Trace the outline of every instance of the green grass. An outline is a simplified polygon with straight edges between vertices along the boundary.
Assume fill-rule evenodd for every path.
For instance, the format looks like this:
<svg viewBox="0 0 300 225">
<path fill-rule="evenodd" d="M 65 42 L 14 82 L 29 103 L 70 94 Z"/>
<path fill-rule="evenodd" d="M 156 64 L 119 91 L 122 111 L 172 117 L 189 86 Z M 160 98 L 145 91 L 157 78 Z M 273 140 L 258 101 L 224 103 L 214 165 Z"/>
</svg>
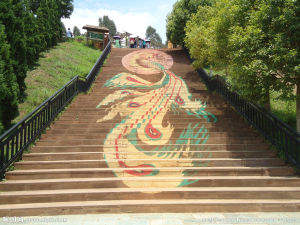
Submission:
<svg viewBox="0 0 300 225">
<path fill-rule="evenodd" d="M 84 77 L 87 75 L 99 57 L 101 53 L 99 50 L 86 46 L 84 42 L 80 43 L 75 41 L 62 42 L 57 46 L 46 52 L 41 56 L 38 62 L 38 66 L 32 70 L 28 72 L 25 82 L 27 87 L 26 92 L 27 96 L 24 103 L 20 104 L 19 107 L 20 114 L 14 121 L 15 123 L 19 121 L 57 91 L 65 84 L 77 75 Z"/>
<path fill-rule="evenodd" d="M 284 122 L 291 126 L 292 128 L 296 129 L 296 100 L 284 100 L 278 99 L 278 96 L 281 94 L 277 92 L 273 92 L 272 94 L 271 92 L 271 109 L 272 113 Z"/>
</svg>

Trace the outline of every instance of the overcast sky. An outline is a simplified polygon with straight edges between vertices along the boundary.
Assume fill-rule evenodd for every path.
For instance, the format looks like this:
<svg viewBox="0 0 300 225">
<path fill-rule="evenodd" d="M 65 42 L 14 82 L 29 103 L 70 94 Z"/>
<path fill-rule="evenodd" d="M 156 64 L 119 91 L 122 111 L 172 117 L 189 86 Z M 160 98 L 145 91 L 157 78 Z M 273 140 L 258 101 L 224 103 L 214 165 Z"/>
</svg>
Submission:
<svg viewBox="0 0 300 225">
<path fill-rule="evenodd" d="M 156 29 L 165 44 L 166 38 L 166 15 L 171 12 L 173 5 L 177 0 L 101 0 L 74 0 L 74 9 L 73 13 L 69 19 L 62 19 L 62 20 L 66 27 L 72 29 L 75 25 L 83 32 L 82 27 L 85 25 L 98 25 L 98 18 L 104 15 L 108 15 L 110 19 L 114 20 L 118 31 L 127 31 L 141 37 L 145 37 L 146 28 L 150 25 Z"/>
</svg>

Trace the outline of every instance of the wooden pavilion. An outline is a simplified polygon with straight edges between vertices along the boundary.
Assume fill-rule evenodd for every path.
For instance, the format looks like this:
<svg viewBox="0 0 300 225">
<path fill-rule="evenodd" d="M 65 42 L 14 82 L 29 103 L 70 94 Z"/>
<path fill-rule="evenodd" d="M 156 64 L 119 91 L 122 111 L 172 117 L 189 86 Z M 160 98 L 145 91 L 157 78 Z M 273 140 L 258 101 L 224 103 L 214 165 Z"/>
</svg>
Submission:
<svg viewBox="0 0 300 225">
<path fill-rule="evenodd" d="M 108 42 L 109 41 L 108 32 L 109 34 L 109 29 L 105 27 L 102 27 L 90 25 L 86 25 L 81 29 L 85 29 L 87 30 L 86 34 L 87 42 L 90 40 L 92 41 L 94 46 L 99 49 L 103 50 Z"/>
</svg>

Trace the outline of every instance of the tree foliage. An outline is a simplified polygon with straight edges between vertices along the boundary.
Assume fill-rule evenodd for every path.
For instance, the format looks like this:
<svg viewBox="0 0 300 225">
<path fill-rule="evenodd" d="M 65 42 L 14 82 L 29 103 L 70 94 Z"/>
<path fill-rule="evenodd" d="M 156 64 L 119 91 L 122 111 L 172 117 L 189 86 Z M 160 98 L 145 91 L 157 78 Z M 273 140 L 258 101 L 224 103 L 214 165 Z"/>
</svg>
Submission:
<svg viewBox="0 0 300 225">
<path fill-rule="evenodd" d="M 270 91 L 277 91 L 282 93 L 281 97 L 286 98 L 293 96 L 294 87 L 299 80 L 300 57 L 299 40 L 300 27 L 299 14 L 300 13 L 299 0 L 219 0 L 210 6 L 200 6 L 196 12 L 187 23 L 185 29 L 186 35 L 185 42 L 190 51 L 191 55 L 196 59 L 195 66 L 200 67 L 211 66 L 220 70 L 222 69 L 226 71 L 227 78 L 231 83 L 234 89 L 247 98 L 255 102 L 260 103 L 270 110 Z"/>
<path fill-rule="evenodd" d="M 74 26 L 73 31 L 73 35 L 76 36 L 80 36 L 81 34 L 79 28 L 76 26 Z"/>
<path fill-rule="evenodd" d="M 73 10 L 72 0 L 0 0 L 0 22 L 1 26 L 0 47 L 1 52 L 0 61 L 0 108 L 0 127 L 8 128 L 12 119 L 18 114 L 17 106 L 18 102 L 23 101 L 25 97 L 25 88 L 26 90 L 25 80 L 28 68 L 33 67 L 39 57 L 41 51 L 56 45 L 62 36 L 63 31 L 63 27 L 60 19 L 64 17 L 66 18 L 70 16 Z"/>
<path fill-rule="evenodd" d="M 16 77 L 13 71 L 12 62 L 10 56 L 10 47 L 6 40 L 5 30 L 4 25 L 0 23 L 0 133 L 4 132 L 4 128 L 6 128 L 10 125 L 10 121 L 16 116 L 18 115 L 18 102 L 17 98 L 19 89 L 16 81 Z"/>
<path fill-rule="evenodd" d="M 150 40 L 151 41 L 151 45 L 158 48 L 164 47 L 163 46 L 162 40 L 160 36 L 156 31 L 156 29 L 150 26 L 148 26 L 146 30 L 146 38 Z"/>
<path fill-rule="evenodd" d="M 112 20 L 106 15 L 105 15 L 101 18 L 100 16 L 99 21 L 99 26 L 101 27 L 105 27 L 109 29 L 109 32 L 111 36 L 114 36 L 116 34 L 117 30 L 116 26 L 113 20 Z"/>
<path fill-rule="evenodd" d="M 174 4 L 172 12 L 167 16 L 167 37 L 173 44 L 184 45 L 185 31 L 184 29 L 188 20 L 190 19 L 193 13 L 196 13 L 199 6 L 211 5 L 213 0 L 179 0 Z"/>
</svg>

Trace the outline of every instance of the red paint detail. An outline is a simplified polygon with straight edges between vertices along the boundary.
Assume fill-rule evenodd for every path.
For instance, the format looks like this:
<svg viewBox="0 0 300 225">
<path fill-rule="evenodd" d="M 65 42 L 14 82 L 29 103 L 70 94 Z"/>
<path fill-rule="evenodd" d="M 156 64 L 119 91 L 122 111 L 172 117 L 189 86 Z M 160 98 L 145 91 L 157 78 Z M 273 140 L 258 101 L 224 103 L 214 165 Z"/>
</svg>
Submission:
<svg viewBox="0 0 300 225">
<path fill-rule="evenodd" d="M 127 91 L 122 91 L 121 94 L 123 94 L 134 95 L 134 94 Z"/>
<path fill-rule="evenodd" d="M 148 123 L 145 129 L 146 134 L 152 139 L 158 139 L 162 136 L 161 135 L 160 131 L 153 127 L 151 123 Z"/>
<path fill-rule="evenodd" d="M 123 134 L 125 134 L 127 130 L 127 126 L 123 132 Z"/>
<path fill-rule="evenodd" d="M 153 166 L 148 165 L 144 164 L 143 164 L 136 166 L 128 166 L 124 161 L 120 159 L 119 154 L 118 144 L 118 140 L 120 138 L 121 134 L 120 135 L 118 139 L 117 139 L 115 140 L 116 154 L 116 158 L 118 161 L 120 167 L 123 168 L 135 168 L 133 169 L 142 168 L 151 168 L 151 169 L 146 169 L 141 171 L 131 170 L 125 170 L 124 172 L 128 173 L 129 174 L 135 176 L 144 176 L 148 175 L 152 173 L 152 170 Z"/>
<path fill-rule="evenodd" d="M 142 84 L 144 85 L 148 85 L 144 83 L 139 81 L 134 78 L 130 77 L 125 78 L 129 81 Z"/>
<path fill-rule="evenodd" d="M 184 105 L 185 102 L 184 101 L 180 96 L 178 96 L 175 98 L 175 102 L 180 105 Z"/>
</svg>

